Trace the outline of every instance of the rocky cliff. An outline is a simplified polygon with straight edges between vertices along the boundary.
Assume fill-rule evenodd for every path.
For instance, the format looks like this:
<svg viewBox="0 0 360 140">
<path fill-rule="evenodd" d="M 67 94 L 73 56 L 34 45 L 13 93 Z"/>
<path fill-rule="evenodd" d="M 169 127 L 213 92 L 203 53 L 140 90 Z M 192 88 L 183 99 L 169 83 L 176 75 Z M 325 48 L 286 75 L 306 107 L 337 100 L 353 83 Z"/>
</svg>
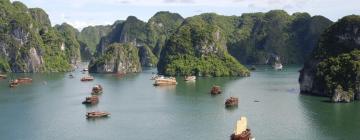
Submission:
<svg viewBox="0 0 360 140">
<path fill-rule="evenodd" d="M 27 8 L 22 2 L 14 2 L 12 3 L 8 0 L 1 0 L 0 5 L 0 71 L 5 72 L 26 72 L 63 71 L 67 71 L 71 68 L 68 62 L 67 63 L 65 53 L 61 51 L 61 46 L 63 42 L 60 33 L 51 26 L 48 16 L 44 11 L 38 8 L 32 9 Z"/>
<path fill-rule="evenodd" d="M 97 56 L 92 60 L 90 62 L 89 67 L 89 71 L 93 73 L 120 73 L 122 74 L 140 72 L 141 70 L 141 66 L 140 61 L 138 55 L 138 49 L 130 43 L 124 44 L 115 43 L 108 46 L 106 46 L 106 50 L 101 54 Z"/>
<path fill-rule="evenodd" d="M 64 43 L 62 46 L 62 48 L 65 52 L 66 55 L 68 59 L 67 59 L 71 64 L 76 65 L 80 63 L 81 61 L 80 44 L 77 39 L 77 35 L 79 34 L 78 30 L 66 23 L 64 23 L 60 25 L 56 25 L 55 27 L 59 32 L 62 35 Z"/>
<path fill-rule="evenodd" d="M 215 14 L 204 14 L 202 15 L 193 17 L 186 19 L 182 25 L 177 29 L 176 33 L 171 36 L 162 51 L 158 65 L 158 72 L 167 75 L 187 75 L 210 76 L 249 76 L 249 71 L 234 58 L 228 54 L 226 43 L 227 35 L 227 28 L 221 28 L 224 26 L 232 26 L 230 22 L 234 19 L 228 19 L 224 16 L 220 16 Z"/>
<path fill-rule="evenodd" d="M 305 64 L 301 71 L 299 80 L 300 84 L 301 93 L 314 95 L 331 97 L 332 101 L 337 102 L 341 102 L 343 101 L 348 102 L 360 99 L 360 50 L 360 16 L 352 15 L 341 19 L 324 32 L 321 37 L 317 47 L 314 50 L 309 60 Z"/>
<path fill-rule="evenodd" d="M 78 35 L 78 40 L 82 42 L 87 46 L 91 53 L 95 53 L 96 47 L 99 43 L 101 38 L 106 36 L 111 30 L 112 29 L 110 25 L 102 26 L 104 25 L 101 25 L 97 26 L 92 26 L 86 27 L 83 29 L 81 31 Z"/>
<path fill-rule="evenodd" d="M 271 63 L 270 60 L 275 56 L 279 57 L 284 64 L 298 64 L 303 63 L 315 46 L 321 33 L 333 23 L 330 20 L 321 16 L 316 16 L 312 17 L 306 13 L 295 13 L 291 15 L 281 10 L 273 10 L 266 13 L 254 13 L 244 14 L 240 17 L 236 17 L 233 22 L 235 26 L 231 29 L 229 27 L 229 35 L 227 44 L 230 54 L 236 58 L 242 63 L 249 64 L 264 64 Z"/>
</svg>

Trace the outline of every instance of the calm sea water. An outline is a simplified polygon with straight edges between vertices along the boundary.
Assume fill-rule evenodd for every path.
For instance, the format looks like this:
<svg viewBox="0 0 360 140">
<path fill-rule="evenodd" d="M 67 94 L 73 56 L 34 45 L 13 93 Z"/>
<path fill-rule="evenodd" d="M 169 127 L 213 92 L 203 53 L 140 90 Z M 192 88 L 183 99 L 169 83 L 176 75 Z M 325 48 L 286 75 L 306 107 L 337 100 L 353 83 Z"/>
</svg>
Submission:
<svg viewBox="0 0 360 140">
<path fill-rule="evenodd" d="M 155 69 L 148 69 L 141 73 L 128 75 L 123 78 L 118 78 L 113 75 L 96 74 L 94 82 L 80 82 L 80 78 L 84 75 L 80 72 L 74 72 L 75 78 L 70 80 L 67 73 L 35 74 L 14 74 L 10 77 L 28 76 L 32 77 L 34 82 L 27 85 L 22 85 L 13 89 L 8 88 L 7 80 L 0 81 L 0 140 L 53 140 L 76 139 L 111 139 L 134 140 L 139 139 L 160 140 L 164 139 L 179 140 L 227 140 L 235 127 L 235 122 L 242 116 L 247 116 L 253 135 L 259 140 L 284 139 L 314 139 L 319 140 L 344 139 L 359 139 L 360 125 L 360 106 L 359 102 L 344 104 L 332 104 L 326 102 L 327 98 L 299 95 L 298 77 L 300 66 L 291 66 L 280 72 L 272 70 L 270 67 L 260 66 L 253 72 L 251 77 L 243 78 L 200 78 L 194 83 L 185 83 L 181 77 L 178 78 L 179 85 L 167 87 L 156 87 L 152 86 L 153 81 L 149 80 Z M 96 84 L 102 84 L 104 88 L 104 93 L 100 98 L 100 103 L 92 107 L 88 107 L 81 104 L 85 97 L 90 95 L 91 87 Z M 99 111 L 110 111 L 112 116 L 106 119 L 88 120 L 84 117 L 87 111 Z M 231 96 L 239 97 L 239 108 L 229 110 L 224 107 L 224 100 Z M 208 93 L 212 85 L 220 85 L 225 92 L 218 96 L 212 96 Z"/>
</svg>

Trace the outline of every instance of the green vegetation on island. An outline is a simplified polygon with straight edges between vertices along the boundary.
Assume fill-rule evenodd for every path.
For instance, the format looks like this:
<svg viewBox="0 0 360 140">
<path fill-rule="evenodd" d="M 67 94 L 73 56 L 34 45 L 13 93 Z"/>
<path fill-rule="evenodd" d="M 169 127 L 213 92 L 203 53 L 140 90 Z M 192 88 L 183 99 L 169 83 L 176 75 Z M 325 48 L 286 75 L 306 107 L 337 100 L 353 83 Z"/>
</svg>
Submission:
<svg viewBox="0 0 360 140">
<path fill-rule="evenodd" d="M 301 72 L 300 79 L 299 78 L 302 93 L 305 93 L 331 97 L 332 101 L 337 102 L 341 102 L 343 101 L 348 102 L 360 99 L 360 49 L 360 40 L 359 42 L 360 34 L 360 16 L 354 15 L 348 16 L 341 19 L 324 32 L 317 47 L 314 51 L 309 61 L 306 62 L 304 67 Z"/>
</svg>

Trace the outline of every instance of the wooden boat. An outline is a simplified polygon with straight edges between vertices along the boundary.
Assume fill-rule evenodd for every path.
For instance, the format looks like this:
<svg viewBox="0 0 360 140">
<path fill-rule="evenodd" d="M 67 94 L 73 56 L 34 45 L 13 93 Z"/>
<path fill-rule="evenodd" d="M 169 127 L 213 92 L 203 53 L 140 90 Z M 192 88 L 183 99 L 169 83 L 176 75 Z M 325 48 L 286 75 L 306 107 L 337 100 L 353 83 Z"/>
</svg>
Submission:
<svg viewBox="0 0 360 140">
<path fill-rule="evenodd" d="M 154 86 L 159 86 L 172 85 L 176 85 L 177 83 L 176 78 L 174 77 L 168 77 L 164 78 L 159 78 L 155 80 Z"/>
<path fill-rule="evenodd" d="M 94 95 L 98 95 L 102 93 L 103 89 L 101 85 L 95 85 L 92 89 L 92 93 L 90 94 Z"/>
<path fill-rule="evenodd" d="M 86 76 L 82 78 L 81 77 L 81 81 L 84 81 L 82 82 L 87 81 L 93 81 L 94 79 L 94 77 L 90 76 Z"/>
<path fill-rule="evenodd" d="M 220 86 L 213 86 L 210 92 L 213 96 L 214 95 L 221 94 L 222 90 L 221 92 Z"/>
<path fill-rule="evenodd" d="M 86 97 L 85 101 L 82 102 L 82 104 L 96 104 L 100 101 L 99 100 L 98 96 L 92 96 L 90 97 Z"/>
<path fill-rule="evenodd" d="M 23 77 L 25 78 L 19 78 L 17 79 L 19 83 L 31 83 L 32 81 L 32 79 L 27 77 Z"/>
<path fill-rule="evenodd" d="M 185 76 L 185 81 L 195 81 L 196 80 L 196 76 Z"/>
<path fill-rule="evenodd" d="M 5 75 L 1 75 L 0 73 L 0 80 L 5 79 L 8 77 Z"/>
<path fill-rule="evenodd" d="M 32 81 L 32 79 L 31 78 L 23 77 L 25 78 L 21 78 L 15 79 L 10 81 L 9 86 L 10 87 L 15 87 L 19 85 L 20 84 L 27 83 L 31 83 Z"/>
<path fill-rule="evenodd" d="M 107 112 L 94 111 L 96 112 L 87 112 L 86 117 L 89 118 L 100 118 L 107 117 L 111 114 Z"/>
<path fill-rule="evenodd" d="M 252 138 L 250 129 L 248 129 L 247 124 L 247 118 L 245 117 L 241 117 L 240 120 L 237 121 L 236 126 L 234 132 L 231 136 L 231 140 L 251 140 L 255 138 Z"/>
<path fill-rule="evenodd" d="M 231 98 L 226 99 L 225 104 L 226 107 L 229 107 L 238 106 L 238 98 L 234 97 L 229 97 Z"/>
</svg>

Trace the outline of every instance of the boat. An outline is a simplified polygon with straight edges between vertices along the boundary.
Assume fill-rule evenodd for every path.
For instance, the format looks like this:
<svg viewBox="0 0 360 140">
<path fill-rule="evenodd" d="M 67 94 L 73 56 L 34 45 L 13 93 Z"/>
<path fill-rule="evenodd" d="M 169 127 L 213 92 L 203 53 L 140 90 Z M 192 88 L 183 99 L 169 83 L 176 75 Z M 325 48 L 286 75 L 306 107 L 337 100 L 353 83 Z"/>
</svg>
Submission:
<svg viewBox="0 0 360 140">
<path fill-rule="evenodd" d="M 231 107 L 238 106 L 238 98 L 234 97 L 229 97 L 231 98 L 226 99 L 225 104 L 226 107 Z"/>
<path fill-rule="evenodd" d="M 31 83 L 32 81 L 32 79 L 27 77 L 23 77 L 25 78 L 20 78 L 12 80 L 9 82 L 9 87 L 15 87 L 19 85 L 20 84 L 27 83 Z"/>
<path fill-rule="evenodd" d="M 74 75 L 73 74 L 69 74 L 69 78 L 74 78 Z"/>
<path fill-rule="evenodd" d="M 103 89 L 101 85 L 95 85 L 92 89 L 92 90 L 91 94 L 94 95 L 98 95 L 102 93 Z"/>
<path fill-rule="evenodd" d="M 85 72 L 88 71 L 88 68 L 85 68 L 81 71 Z"/>
<path fill-rule="evenodd" d="M 247 118 L 245 117 L 241 117 L 240 120 L 239 119 L 236 123 L 236 126 L 234 132 L 231 136 L 231 140 L 255 140 L 255 138 L 253 138 L 251 134 L 251 130 L 249 128 L 248 130 L 247 122 Z"/>
<path fill-rule="evenodd" d="M 196 80 L 196 76 L 185 76 L 185 81 L 195 81 Z"/>
<path fill-rule="evenodd" d="M 86 96 L 85 101 L 82 102 L 82 104 L 96 104 L 100 101 L 99 100 L 98 96 L 90 96 L 92 97 L 87 97 Z"/>
<path fill-rule="evenodd" d="M 152 80 L 162 79 L 165 78 L 163 75 L 159 75 L 155 74 L 157 75 L 153 75 L 151 79 Z"/>
<path fill-rule="evenodd" d="M 158 78 L 156 79 L 154 84 L 152 85 L 156 86 L 160 86 L 171 85 L 176 85 L 177 83 L 176 78 L 174 77 L 165 77 L 161 78 Z"/>
<path fill-rule="evenodd" d="M 13 88 L 14 87 L 18 86 L 19 84 L 18 80 L 16 78 L 15 80 L 11 80 L 9 83 L 9 87 Z"/>
<path fill-rule="evenodd" d="M 221 92 L 220 86 L 213 86 L 210 92 L 213 96 L 214 95 L 221 94 L 222 90 Z"/>
<path fill-rule="evenodd" d="M 88 119 L 91 118 L 101 118 L 110 116 L 110 113 L 106 112 L 95 111 L 93 112 L 87 112 L 86 116 Z"/>
<path fill-rule="evenodd" d="M 93 81 L 94 79 L 94 77 L 90 76 L 86 76 L 82 78 L 81 77 L 81 81 Z"/>
<path fill-rule="evenodd" d="M 31 83 L 32 81 L 32 79 L 27 77 L 23 77 L 25 78 L 19 78 L 17 79 L 19 83 Z"/>
<path fill-rule="evenodd" d="M 279 62 L 275 62 L 273 66 L 274 69 L 277 70 L 282 70 L 283 69 L 283 65 Z"/>
<path fill-rule="evenodd" d="M 0 80 L 5 79 L 8 77 L 5 75 L 1 75 L 0 73 Z"/>
</svg>

